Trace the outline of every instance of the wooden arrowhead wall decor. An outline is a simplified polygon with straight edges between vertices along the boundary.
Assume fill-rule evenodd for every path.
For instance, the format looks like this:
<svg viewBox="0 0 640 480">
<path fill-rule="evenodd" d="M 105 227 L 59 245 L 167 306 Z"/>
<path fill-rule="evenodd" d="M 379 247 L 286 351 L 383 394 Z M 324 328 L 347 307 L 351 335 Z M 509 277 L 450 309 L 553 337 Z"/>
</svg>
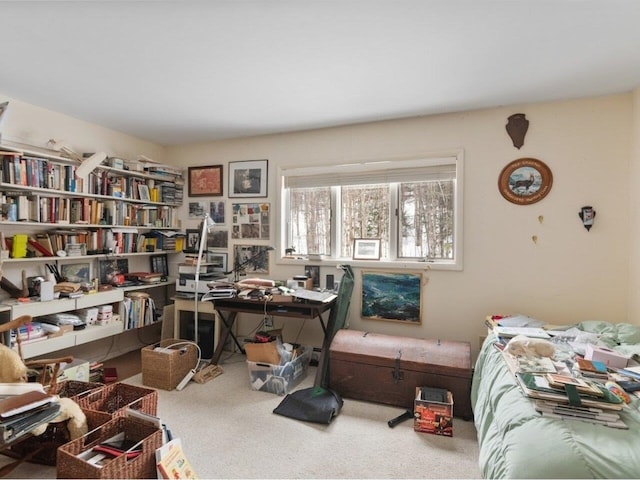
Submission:
<svg viewBox="0 0 640 480">
<path fill-rule="evenodd" d="M 508 117 L 508 123 L 506 124 L 506 128 L 507 132 L 512 140 L 514 146 L 519 149 L 523 146 L 525 136 L 528 130 L 529 122 L 523 113 L 517 113 Z"/>
</svg>

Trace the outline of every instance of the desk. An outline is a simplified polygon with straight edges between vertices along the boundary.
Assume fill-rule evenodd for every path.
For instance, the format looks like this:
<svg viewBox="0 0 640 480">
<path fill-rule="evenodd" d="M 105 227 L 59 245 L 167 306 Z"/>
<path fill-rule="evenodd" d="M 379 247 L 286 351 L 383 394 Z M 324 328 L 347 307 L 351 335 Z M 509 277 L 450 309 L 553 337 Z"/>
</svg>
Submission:
<svg viewBox="0 0 640 480">
<path fill-rule="evenodd" d="M 233 335 L 232 330 L 238 313 L 251 313 L 255 314 L 304 319 L 313 319 L 317 318 L 320 322 L 324 333 L 326 336 L 326 324 L 322 314 L 330 312 L 337 300 L 326 303 L 306 303 L 294 302 L 292 297 L 277 296 L 274 300 L 265 302 L 261 300 L 250 300 L 237 298 L 227 298 L 211 301 L 199 302 L 198 311 L 204 313 L 216 313 L 221 322 L 216 321 L 215 328 L 214 353 L 210 364 L 217 364 L 221 356 L 225 344 L 230 334 L 242 352 L 244 351 Z M 194 301 L 176 298 L 174 309 L 174 332 L 175 338 L 179 338 L 179 320 L 181 311 L 194 311 Z"/>
</svg>

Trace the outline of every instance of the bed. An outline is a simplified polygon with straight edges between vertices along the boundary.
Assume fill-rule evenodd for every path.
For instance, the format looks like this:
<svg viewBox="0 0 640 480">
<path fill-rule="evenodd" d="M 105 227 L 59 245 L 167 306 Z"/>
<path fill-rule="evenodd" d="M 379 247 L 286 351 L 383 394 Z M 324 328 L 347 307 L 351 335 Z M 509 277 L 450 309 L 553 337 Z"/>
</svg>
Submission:
<svg viewBox="0 0 640 480">
<path fill-rule="evenodd" d="M 473 376 L 471 398 L 479 444 L 479 463 L 483 478 L 639 478 L 640 469 L 640 398 L 633 396 L 629 406 L 624 407 L 620 415 L 629 428 L 625 430 L 573 420 L 545 418 L 536 412 L 530 399 L 522 393 L 500 352 L 492 345 L 496 339 L 494 335 L 489 335 L 481 348 Z M 582 331 L 597 334 L 604 344 L 627 355 L 640 355 L 640 327 L 627 324 L 615 324 L 594 321 L 581 323 L 574 326 Z"/>
</svg>

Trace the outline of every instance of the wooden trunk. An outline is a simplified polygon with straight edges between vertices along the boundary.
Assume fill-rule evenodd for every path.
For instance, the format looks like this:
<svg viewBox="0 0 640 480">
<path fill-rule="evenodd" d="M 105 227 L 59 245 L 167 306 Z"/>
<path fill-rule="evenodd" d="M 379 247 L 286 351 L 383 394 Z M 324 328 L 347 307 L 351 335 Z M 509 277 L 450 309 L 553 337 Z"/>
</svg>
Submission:
<svg viewBox="0 0 640 480">
<path fill-rule="evenodd" d="M 473 416 L 470 398 L 472 374 L 469 342 L 460 342 L 419 339 L 385 335 L 344 329 L 337 332 L 331 344 L 329 369 L 330 387 L 344 397 L 398 406 L 413 410 L 416 387 L 432 387 L 448 389 L 453 395 L 454 407 L 454 416 L 470 420 Z"/>
</svg>

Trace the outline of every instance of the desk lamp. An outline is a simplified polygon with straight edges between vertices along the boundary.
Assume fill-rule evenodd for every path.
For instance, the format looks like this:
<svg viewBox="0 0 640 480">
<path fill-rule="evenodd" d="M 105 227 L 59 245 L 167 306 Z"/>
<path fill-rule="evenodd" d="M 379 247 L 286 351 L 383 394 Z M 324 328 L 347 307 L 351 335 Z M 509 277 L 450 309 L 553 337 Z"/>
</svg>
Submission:
<svg viewBox="0 0 640 480">
<path fill-rule="evenodd" d="M 202 257 L 207 238 L 207 234 L 215 225 L 215 223 L 208 214 L 205 213 L 201 226 L 200 239 L 198 255 L 196 267 L 195 278 L 194 323 L 194 340 L 197 345 L 198 343 L 198 315 L 199 293 L 199 284 L 200 270 L 202 262 Z"/>
</svg>

